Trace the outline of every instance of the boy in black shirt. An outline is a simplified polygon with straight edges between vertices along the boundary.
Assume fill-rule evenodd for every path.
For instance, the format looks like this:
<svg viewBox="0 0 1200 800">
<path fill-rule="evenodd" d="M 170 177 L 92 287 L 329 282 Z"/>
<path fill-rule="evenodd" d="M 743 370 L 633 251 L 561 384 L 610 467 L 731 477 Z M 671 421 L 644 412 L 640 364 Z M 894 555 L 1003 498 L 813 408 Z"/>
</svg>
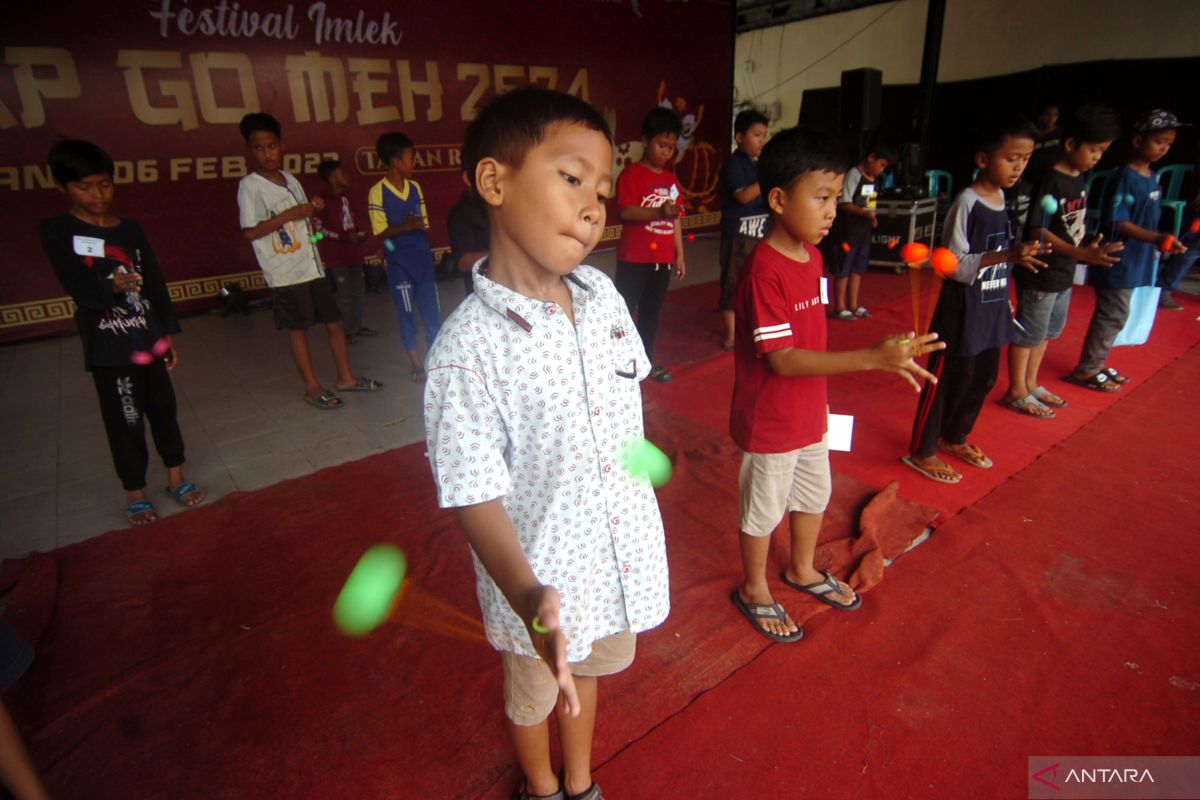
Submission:
<svg viewBox="0 0 1200 800">
<path fill-rule="evenodd" d="M 895 159 L 895 152 L 888 146 L 880 143 L 873 146 L 857 165 L 847 171 L 838 205 L 838 214 L 829 233 L 820 245 L 828 273 L 834 277 L 834 318 L 841 320 L 853 320 L 870 316 L 867 308 L 859 303 L 859 292 L 862 276 L 868 271 L 872 232 L 876 225 L 877 180 Z"/>
<path fill-rule="evenodd" d="M 84 368 L 93 374 L 113 462 L 127 494 L 126 517 L 133 526 L 154 522 L 158 516 L 145 491 L 148 456 L 144 432 L 148 419 L 157 450 L 168 472 L 168 492 L 181 506 L 190 507 L 202 502 L 206 493 L 183 477 L 184 445 L 176 417 L 176 400 L 168 372 L 177 366 L 179 358 L 171 335 L 180 331 L 157 260 L 139 224 L 108 213 L 113 196 L 113 161 L 100 147 L 87 141 L 63 140 L 52 146 L 48 160 L 52 175 L 73 204 L 67 213 L 40 223 L 42 244 L 60 282 L 77 305 L 75 317 L 84 348 Z"/>
<path fill-rule="evenodd" d="M 1054 418 L 1054 409 L 1066 407 L 1066 401 L 1038 384 L 1038 372 L 1049 341 L 1058 338 L 1065 325 L 1077 262 L 1108 268 L 1120 260 L 1112 254 L 1125 249 L 1122 243 L 1101 244 L 1102 235 L 1084 246 L 1087 203 L 1085 173 L 1093 168 L 1120 133 L 1119 120 L 1113 110 L 1100 106 L 1075 109 L 1067 120 L 1057 162 L 1041 176 L 1033 192 L 1027 228 L 1028 240 L 1048 243 L 1054 251 L 1045 257 L 1046 267 L 1038 271 L 1022 270 L 1015 273 L 1018 301 L 1016 321 L 1018 325 L 1008 352 L 1009 388 L 1003 400 L 1007 408 L 1038 418 Z"/>
<path fill-rule="evenodd" d="M 473 291 L 473 280 L 472 269 L 476 263 L 487 255 L 490 233 L 490 225 L 486 212 L 486 208 L 470 188 L 473 178 L 464 171 L 461 176 L 467 187 L 448 214 L 447 226 L 453 266 L 462 276 L 465 294 L 470 295 Z"/>
</svg>

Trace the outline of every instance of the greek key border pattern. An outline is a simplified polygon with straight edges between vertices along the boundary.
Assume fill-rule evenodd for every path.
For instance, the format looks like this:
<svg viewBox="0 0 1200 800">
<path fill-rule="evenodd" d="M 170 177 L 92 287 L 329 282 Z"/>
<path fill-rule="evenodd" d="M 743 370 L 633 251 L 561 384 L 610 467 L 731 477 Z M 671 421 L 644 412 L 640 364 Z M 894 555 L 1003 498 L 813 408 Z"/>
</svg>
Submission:
<svg viewBox="0 0 1200 800">
<path fill-rule="evenodd" d="M 74 319 L 75 305 L 69 296 L 58 297 L 0 306 L 0 330 Z M 263 273 L 259 270 L 246 272 L 204 277 L 168 283 L 169 296 L 173 303 L 193 301 L 214 298 L 225 283 L 238 282 L 248 291 L 267 289 Z M 721 217 L 720 211 L 683 217 L 683 229 L 706 227 L 718 224 Z M 605 243 L 619 240 L 622 225 L 614 225 L 605 227 L 601 242 Z M 436 259 L 449 248 L 437 248 L 433 251 Z"/>
</svg>

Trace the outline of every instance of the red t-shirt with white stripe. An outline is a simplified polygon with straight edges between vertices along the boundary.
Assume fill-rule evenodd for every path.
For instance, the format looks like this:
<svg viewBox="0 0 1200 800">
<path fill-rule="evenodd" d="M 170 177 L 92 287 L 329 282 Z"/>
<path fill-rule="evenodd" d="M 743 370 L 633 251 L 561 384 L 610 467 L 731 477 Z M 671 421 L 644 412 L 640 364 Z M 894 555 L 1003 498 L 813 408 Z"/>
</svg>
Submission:
<svg viewBox="0 0 1200 800">
<path fill-rule="evenodd" d="M 809 259 L 803 263 L 787 256 L 761 241 L 744 264 L 735 297 L 735 382 L 731 407 L 730 432 L 736 444 L 748 453 L 782 453 L 820 442 L 827 428 L 825 376 L 781 376 L 770 369 L 765 355 L 770 352 L 788 348 L 821 351 L 826 350 L 826 320 L 821 288 L 823 265 L 817 248 L 805 244 Z"/>
</svg>

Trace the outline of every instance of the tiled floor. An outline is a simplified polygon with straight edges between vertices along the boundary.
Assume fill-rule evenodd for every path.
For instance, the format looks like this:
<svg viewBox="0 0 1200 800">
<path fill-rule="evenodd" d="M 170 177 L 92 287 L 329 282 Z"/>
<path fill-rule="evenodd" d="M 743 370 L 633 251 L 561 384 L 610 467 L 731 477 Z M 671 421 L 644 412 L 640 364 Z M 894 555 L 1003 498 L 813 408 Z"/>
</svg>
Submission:
<svg viewBox="0 0 1200 800">
<path fill-rule="evenodd" d="M 383 381 L 387 387 L 379 394 L 343 394 L 347 406 L 339 411 L 320 411 L 301 402 L 302 390 L 283 335 L 275 330 L 268 310 L 222 318 L 216 313 L 183 319 L 184 333 L 177 338 L 181 364 L 174 373 L 180 421 L 187 448 L 186 476 L 208 490 L 210 503 L 235 490 L 252 490 L 423 439 L 420 387 L 412 382 L 396 328 L 395 313 L 387 294 L 367 295 L 366 324 L 381 330 L 381 336 L 360 340 L 349 350 L 354 371 Z M 90 375 L 83 370 L 79 339 L 73 336 L 0 347 L 0 419 L 7 420 L 6 457 L 0 460 L 0 558 L 51 550 L 124 526 L 124 495 L 112 467 Z M 717 279 L 717 240 L 700 238 L 688 245 L 689 275 L 675 287 Z M 153 453 L 148 478 L 148 492 L 162 517 L 183 511 L 165 493 L 166 473 Z M 331 383 L 334 371 L 323 331 L 313 330 L 309 336 L 319 376 Z M 448 313 L 462 298 L 461 283 L 440 283 L 443 312 Z M 589 261 L 612 274 L 615 264 L 613 252 L 595 254 Z"/>
</svg>

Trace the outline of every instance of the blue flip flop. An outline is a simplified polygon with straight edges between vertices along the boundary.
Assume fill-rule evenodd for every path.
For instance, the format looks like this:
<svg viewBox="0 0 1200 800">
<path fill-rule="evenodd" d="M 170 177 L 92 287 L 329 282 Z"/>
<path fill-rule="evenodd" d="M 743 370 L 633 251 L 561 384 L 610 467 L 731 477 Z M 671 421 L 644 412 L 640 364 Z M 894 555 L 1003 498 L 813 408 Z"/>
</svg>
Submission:
<svg viewBox="0 0 1200 800">
<path fill-rule="evenodd" d="M 149 500 L 138 500 L 132 502 L 127 505 L 124 512 L 126 517 L 130 524 L 135 526 L 147 524 L 151 524 L 154 520 L 140 523 L 136 523 L 132 520 L 135 516 L 149 512 L 158 515 L 154 506 Z"/>
<path fill-rule="evenodd" d="M 189 504 L 184 500 L 187 496 L 200 491 L 199 487 L 191 481 L 187 481 L 174 488 L 168 486 L 166 490 L 175 501 L 181 506 L 187 508 L 191 508 L 203 502 L 203 497 L 194 504 Z"/>
</svg>

